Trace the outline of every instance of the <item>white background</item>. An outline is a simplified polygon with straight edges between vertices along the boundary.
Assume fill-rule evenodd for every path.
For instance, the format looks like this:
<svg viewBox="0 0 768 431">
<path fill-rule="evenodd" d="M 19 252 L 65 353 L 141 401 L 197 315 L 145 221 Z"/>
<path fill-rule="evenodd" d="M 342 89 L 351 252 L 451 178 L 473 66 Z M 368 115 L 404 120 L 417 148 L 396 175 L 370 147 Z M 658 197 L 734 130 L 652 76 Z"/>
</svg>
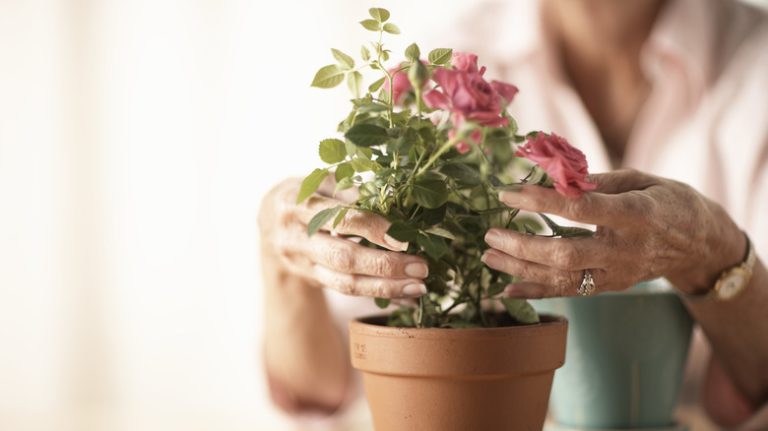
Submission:
<svg viewBox="0 0 768 431">
<path fill-rule="evenodd" d="M 267 402 L 259 358 L 261 284 L 258 269 L 256 216 L 260 199 L 269 187 L 283 177 L 304 175 L 320 163 L 315 150 L 320 139 L 331 136 L 347 108 L 347 89 L 319 90 L 308 87 L 315 70 L 333 61 L 328 48 L 335 47 L 356 54 L 369 35 L 357 25 L 373 2 L 347 0 L 301 1 L 181 0 L 0 0 L 0 430 L 198 430 L 283 429 L 285 423 Z M 439 46 L 431 43 L 461 11 L 460 2 L 388 0 L 377 4 L 389 8 L 405 35 L 393 39 L 398 52 L 414 39 L 423 42 L 423 50 Z"/>
</svg>

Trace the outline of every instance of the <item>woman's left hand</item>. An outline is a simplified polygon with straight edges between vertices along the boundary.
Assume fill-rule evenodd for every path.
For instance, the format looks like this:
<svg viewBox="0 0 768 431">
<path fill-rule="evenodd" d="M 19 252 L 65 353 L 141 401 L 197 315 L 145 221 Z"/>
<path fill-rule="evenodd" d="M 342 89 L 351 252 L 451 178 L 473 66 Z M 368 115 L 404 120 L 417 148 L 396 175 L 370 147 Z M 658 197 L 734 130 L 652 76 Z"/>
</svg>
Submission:
<svg viewBox="0 0 768 431">
<path fill-rule="evenodd" d="M 589 180 L 598 186 L 595 191 L 585 193 L 578 198 L 567 198 L 552 189 L 531 185 L 524 186 L 518 191 L 503 191 L 499 198 L 508 206 L 529 211 L 555 214 L 574 221 L 597 225 L 594 237 L 553 238 L 530 235 L 503 229 L 490 229 L 484 238 L 491 248 L 483 255 L 483 260 L 489 267 L 520 277 L 522 281 L 510 285 L 505 292 L 510 296 L 532 298 L 577 295 L 586 269 L 591 271 L 597 292 L 622 290 L 644 280 L 665 276 L 680 290 L 687 293 L 699 293 L 710 289 L 722 271 L 737 264 L 744 258 L 746 238 L 722 207 L 682 183 L 649 175 L 633 170 L 621 170 L 590 176 Z"/>
</svg>

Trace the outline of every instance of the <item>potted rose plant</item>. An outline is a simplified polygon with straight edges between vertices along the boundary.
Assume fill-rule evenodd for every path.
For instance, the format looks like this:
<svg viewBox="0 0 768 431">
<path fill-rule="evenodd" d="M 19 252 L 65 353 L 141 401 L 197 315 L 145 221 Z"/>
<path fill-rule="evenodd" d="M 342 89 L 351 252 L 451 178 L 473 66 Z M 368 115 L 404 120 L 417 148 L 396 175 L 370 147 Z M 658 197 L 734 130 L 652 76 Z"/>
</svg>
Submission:
<svg viewBox="0 0 768 431">
<path fill-rule="evenodd" d="M 298 197 L 300 202 L 312 195 L 327 176 L 335 177 L 337 190 L 356 188 L 360 197 L 354 203 L 321 210 L 308 225 L 310 236 L 323 226 L 335 226 L 351 211 L 369 211 L 384 216 L 392 223 L 387 234 L 410 245 L 406 252 L 424 257 L 429 263 L 428 292 L 412 304 L 399 304 L 388 314 L 350 322 L 352 365 L 362 371 L 376 430 L 518 430 L 541 429 L 545 417 L 553 373 L 564 361 L 567 321 L 555 316 L 539 316 L 525 300 L 504 298 L 501 294 L 514 277 L 488 268 L 480 259 L 488 247 L 483 240 L 486 230 L 498 227 L 534 234 L 541 223 L 500 202 L 499 190 L 528 182 L 552 186 L 565 195 L 576 196 L 593 185 L 584 180 L 587 174 L 585 157 L 562 138 L 539 132 L 520 134 L 515 120 L 505 111 L 518 91 L 512 84 L 487 80 L 476 56 L 438 47 L 423 57 L 416 43 L 409 46 L 402 61 L 387 65 L 391 52 L 381 43 L 384 34 L 399 34 L 386 9 L 372 8 L 361 26 L 377 34 L 376 41 L 361 48 L 362 65 L 341 51 L 331 50 L 337 63 L 320 68 L 311 85 L 329 89 L 346 81 L 353 95 L 351 113 L 337 126 L 341 137 L 322 140 L 319 147 L 320 158 L 329 165 L 315 170 L 303 180 Z M 531 167 L 530 161 L 552 152 L 565 152 L 581 169 L 566 176 L 556 175 L 557 163 Z M 582 229 L 562 227 L 541 215 L 554 237 L 592 234 Z M 381 76 L 365 88 L 361 70 L 369 69 Z M 391 307 L 389 299 L 376 299 L 381 308 Z"/>
</svg>

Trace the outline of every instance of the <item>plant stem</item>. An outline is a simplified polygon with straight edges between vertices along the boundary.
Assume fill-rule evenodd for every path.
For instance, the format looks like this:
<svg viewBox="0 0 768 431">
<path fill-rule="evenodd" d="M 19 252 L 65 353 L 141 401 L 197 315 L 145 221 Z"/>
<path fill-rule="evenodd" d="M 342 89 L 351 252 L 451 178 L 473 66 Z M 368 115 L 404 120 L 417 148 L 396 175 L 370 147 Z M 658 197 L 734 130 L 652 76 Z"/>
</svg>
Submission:
<svg viewBox="0 0 768 431">
<path fill-rule="evenodd" d="M 463 136 L 456 136 L 450 139 L 445 143 L 434 153 L 430 157 L 424 166 L 423 166 L 418 170 L 417 175 L 421 175 L 443 154 L 451 148 L 455 146 L 460 140 L 464 138 Z"/>
</svg>

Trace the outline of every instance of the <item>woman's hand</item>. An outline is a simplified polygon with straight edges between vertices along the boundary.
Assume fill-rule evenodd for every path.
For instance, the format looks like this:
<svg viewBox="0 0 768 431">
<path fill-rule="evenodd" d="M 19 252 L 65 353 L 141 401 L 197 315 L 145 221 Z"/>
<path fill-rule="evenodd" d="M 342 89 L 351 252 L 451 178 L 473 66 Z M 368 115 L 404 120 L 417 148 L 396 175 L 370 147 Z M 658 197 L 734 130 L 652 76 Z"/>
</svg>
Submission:
<svg viewBox="0 0 768 431">
<path fill-rule="evenodd" d="M 723 209 L 685 184 L 629 170 L 620 170 L 615 172 L 590 176 L 590 181 L 597 184 L 598 188 L 575 199 L 564 197 L 551 189 L 530 185 L 524 186 L 518 191 L 502 191 L 500 198 L 508 206 L 530 211 L 555 214 L 574 221 L 597 225 L 594 237 L 551 238 L 522 234 L 511 230 L 491 229 L 484 238 L 491 248 L 482 258 L 489 267 L 520 277 L 523 281 L 510 285 L 505 292 L 511 296 L 533 298 L 576 295 L 586 268 L 592 272 L 597 292 L 623 290 L 641 281 L 665 276 L 682 292 L 695 293 L 710 289 L 722 271 L 739 263 L 744 257 L 746 246 L 745 237 Z"/>
<path fill-rule="evenodd" d="M 310 238 L 307 233 L 307 224 L 318 211 L 345 203 L 316 193 L 300 205 L 295 203 L 301 181 L 292 179 L 277 185 L 264 199 L 259 217 L 259 222 L 264 250 L 275 255 L 286 271 L 305 280 L 312 285 L 329 287 L 349 295 L 377 297 L 384 298 L 417 297 L 427 293 L 423 280 L 428 274 L 427 264 L 422 258 L 401 253 L 406 250 L 407 245 L 388 236 L 386 232 L 391 224 L 384 218 L 374 214 L 350 210 L 345 217 L 336 227 L 333 234 L 329 233 L 330 223 Z M 371 249 L 336 234 L 364 238 L 391 251 Z"/>
</svg>

